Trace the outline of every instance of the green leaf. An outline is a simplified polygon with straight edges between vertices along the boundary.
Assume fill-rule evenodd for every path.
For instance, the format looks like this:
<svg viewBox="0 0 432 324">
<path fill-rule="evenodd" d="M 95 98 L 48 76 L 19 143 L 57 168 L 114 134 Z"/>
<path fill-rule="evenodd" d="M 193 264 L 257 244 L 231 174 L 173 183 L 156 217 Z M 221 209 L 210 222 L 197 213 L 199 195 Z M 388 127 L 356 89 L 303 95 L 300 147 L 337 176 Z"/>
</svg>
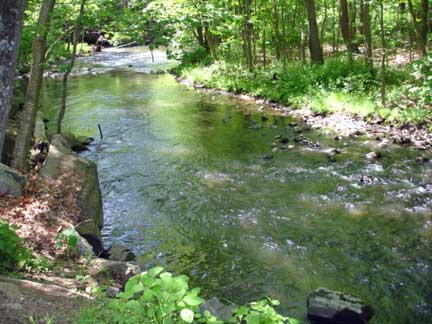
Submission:
<svg viewBox="0 0 432 324">
<path fill-rule="evenodd" d="M 189 305 L 192 306 L 196 306 L 200 305 L 205 302 L 204 301 L 203 299 L 197 296 L 189 295 L 188 295 L 184 297 L 183 301 Z"/>
<path fill-rule="evenodd" d="M 191 310 L 186 308 L 181 311 L 180 316 L 182 319 L 183 320 L 188 323 L 192 323 L 194 318 L 194 312 Z"/>
<path fill-rule="evenodd" d="M 153 268 L 148 271 L 148 275 L 152 277 L 156 277 L 157 276 L 165 269 L 161 267 L 155 267 Z"/>
</svg>

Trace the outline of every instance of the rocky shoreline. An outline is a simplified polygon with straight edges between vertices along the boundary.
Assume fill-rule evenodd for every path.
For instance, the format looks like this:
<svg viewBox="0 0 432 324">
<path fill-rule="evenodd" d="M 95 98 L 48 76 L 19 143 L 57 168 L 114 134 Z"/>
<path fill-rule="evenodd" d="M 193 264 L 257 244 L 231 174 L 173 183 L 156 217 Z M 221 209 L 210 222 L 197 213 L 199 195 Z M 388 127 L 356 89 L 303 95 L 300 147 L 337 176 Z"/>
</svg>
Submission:
<svg viewBox="0 0 432 324">
<path fill-rule="evenodd" d="M 370 118 L 357 115 L 352 115 L 342 112 L 337 112 L 325 115 L 321 114 L 317 114 L 307 107 L 297 109 L 272 102 L 268 100 L 243 94 L 239 94 L 217 89 L 209 88 L 202 84 L 198 84 L 186 79 L 176 76 L 176 80 L 180 83 L 198 90 L 236 98 L 247 101 L 251 101 L 260 106 L 259 111 L 263 112 L 268 111 L 285 116 L 293 117 L 310 129 L 326 129 L 335 133 L 335 138 L 339 140 L 345 137 L 355 138 L 363 136 L 374 139 L 382 146 L 393 144 L 401 145 L 413 148 L 419 150 L 430 150 L 432 147 L 432 132 L 424 125 L 409 124 L 400 126 L 390 123 L 385 123 L 387 121 L 377 116 Z"/>
</svg>

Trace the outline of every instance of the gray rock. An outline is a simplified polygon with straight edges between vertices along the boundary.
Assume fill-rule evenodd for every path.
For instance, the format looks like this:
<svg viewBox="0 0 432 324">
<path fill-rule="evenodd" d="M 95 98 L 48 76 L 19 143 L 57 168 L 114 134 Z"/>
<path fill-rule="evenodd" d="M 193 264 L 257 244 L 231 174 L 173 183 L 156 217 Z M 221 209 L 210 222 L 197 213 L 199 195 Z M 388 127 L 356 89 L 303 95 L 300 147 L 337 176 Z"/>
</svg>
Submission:
<svg viewBox="0 0 432 324">
<path fill-rule="evenodd" d="M 47 158 L 40 172 L 39 177 L 48 180 L 56 180 L 64 175 L 73 177 L 78 183 L 80 187 L 77 198 L 80 211 L 78 219 L 79 224 L 76 228 L 77 232 L 85 238 L 92 246 L 96 254 L 102 253 L 103 247 L 100 230 L 103 226 L 103 214 L 101 192 L 100 193 L 97 165 L 91 161 L 74 153 L 69 147 L 69 143 L 60 135 L 55 135 L 51 141 Z"/>
<path fill-rule="evenodd" d="M 23 195 L 23 188 L 25 184 L 25 177 L 15 170 L 3 164 L 0 164 L 0 196 L 4 195 L 8 195 L 18 197 Z"/>
<path fill-rule="evenodd" d="M 234 308 L 232 307 L 234 306 L 228 306 L 220 302 L 221 301 L 217 298 L 215 297 L 211 299 L 204 302 L 200 307 L 200 311 L 203 316 L 204 312 L 208 310 L 213 316 L 220 320 L 227 321 L 232 317 Z"/>
<path fill-rule="evenodd" d="M 365 158 L 370 161 L 376 160 L 382 157 L 382 154 L 379 152 L 370 152 L 365 155 Z"/>
<path fill-rule="evenodd" d="M 84 256 L 92 256 L 94 255 L 94 251 L 92 246 L 90 245 L 88 241 L 77 232 L 75 228 L 72 228 L 72 230 L 77 238 L 78 238 L 77 246 L 79 255 Z"/>
<path fill-rule="evenodd" d="M 129 279 L 133 276 L 137 274 L 142 272 L 140 268 L 137 265 L 127 262 L 114 261 L 105 259 L 98 258 L 93 260 L 89 268 L 89 274 L 97 280 L 103 280 L 101 281 L 109 280 L 113 280 L 120 285 L 124 286 Z"/>
<path fill-rule="evenodd" d="M 308 294 L 307 300 L 308 314 L 308 318 L 311 324 L 365 324 L 372 318 L 374 311 L 372 307 L 368 305 L 358 298 L 341 292 L 335 292 L 324 288 L 320 288 Z"/>
<path fill-rule="evenodd" d="M 109 298 L 117 298 L 117 297 L 121 292 L 121 290 L 119 288 L 115 287 L 109 287 L 106 289 L 106 293 Z"/>
<path fill-rule="evenodd" d="M 131 261 L 135 259 L 135 254 L 129 249 L 121 244 L 117 242 L 116 242 L 107 250 L 108 258 L 109 260 L 120 261 L 124 262 L 127 261 Z"/>
</svg>

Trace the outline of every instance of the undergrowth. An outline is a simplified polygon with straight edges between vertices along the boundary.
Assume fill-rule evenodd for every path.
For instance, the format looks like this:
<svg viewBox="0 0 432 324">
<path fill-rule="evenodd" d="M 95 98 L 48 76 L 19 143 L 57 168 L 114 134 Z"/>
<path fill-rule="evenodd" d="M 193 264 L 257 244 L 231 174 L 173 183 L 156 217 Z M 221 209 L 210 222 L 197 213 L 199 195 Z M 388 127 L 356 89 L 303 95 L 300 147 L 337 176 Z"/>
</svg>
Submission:
<svg viewBox="0 0 432 324">
<path fill-rule="evenodd" d="M 222 61 L 211 64 L 211 60 L 200 52 L 186 53 L 181 64 L 175 72 L 181 77 L 210 88 L 219 89 L 239 94 L 245 94 L 275 102 L 295 108 L 307 107 L 316 113 L 324 114 L 341 111 L 365 117 L 370 116 L 378 116 L 387 121 L 397 124 L 415 123 L 420 124 L 430 121 L 432 114 L 432 55 L 413 63 L 404 69 L 399 69 L 388 67 L 386 72 L 387 100 L 386 106 L 382 107 L 380 103 L 380 83 L 381 77 L 377 71 L 372 75 L 363 60 L 355 60 L 351 65 L 345 58 L 340 56 L 328 58 L 324 65 L 304 65 L 300 62 L 291 62 L 285 66 L 269 66 L 265 68 L 256 68 L 252 73 L 241 65 Z"/>
<path fill-rule="evenodd" d="M 278 314 L 273 307 L 279 304 L 276 300 L 267 299 L 234 309 L 231 317 L 223 320 L 208 311 L 201 312 L 200 307 L 205 301 L 199 296 L 200 288 L 191 289 L 188 284 L 189 279 L 186 275 L 175 276 L 159 267 L 157 267 L 133 277 L 128 281 L 123 292 L 115 299 L 102 301 L 99 306 L 93 306 L 85 308 L 76 319 L 75 324 L 100 324 L 104 323 L 117 324 L 139 324 L 144 323 L 148 324 L 197 323 L 205 323 L 220 324 L 229 323 L 268 324 L 299 324 L 297 320 Z"/>
</svg>

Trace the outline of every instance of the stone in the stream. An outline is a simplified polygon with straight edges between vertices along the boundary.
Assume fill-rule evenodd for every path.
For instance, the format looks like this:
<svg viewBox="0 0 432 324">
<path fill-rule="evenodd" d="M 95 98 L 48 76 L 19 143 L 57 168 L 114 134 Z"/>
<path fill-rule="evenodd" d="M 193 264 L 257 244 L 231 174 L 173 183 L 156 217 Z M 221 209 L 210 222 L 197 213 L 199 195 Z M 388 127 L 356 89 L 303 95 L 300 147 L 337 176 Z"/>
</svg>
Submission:
<svg viewBox="0 0 432 324">
<path fill-rule="evenodd" d="M 320 288 L 308 294 L 307 300 L 308 314 L 308 318 L 311 324 L 365 324 L 371 319 L 374 314 L 373 308 L 365 303 L 359 298 L 340 292 L 332 291 L 324 288 Z"/>
<path fill-rule="evenodd" d="M 111 260 L 125 262 L 131 261 L 135 259 L 135 254 L 128 248 L 117 242 L 115 242 L 107 251 L 108 259 Z"/>
<path fill-rule="evenodd" d="M 370 152 L 366 154 L 365 157 L 367 160 L 372 161 L 376 160 L 382 157 L 382 154 L 379 152 Z"/>
<path fill-rule="evenodd" d="M 265 161 L 269 161 L 273 160 L 274 157 L 271 155 L 266 155 L 261 158 Z"/>
<path fill-rule="evenodd" d="M 416 160 L 417 164 L 423 165 L 424 164 L 429 162 L 430 160 L 429 158 L 425 157 L 421 156 L 423 157 L 417 157 Z"/>
<path fill-rule="evenodd" d="M 343 140 L 343 136 L 339 135 L 338 135 L 336 136 L 335 136 L 334 140 L 337 141 Z"/>
<path fill-rule="evenodd" d="M 8 195 L 18 197 L 23 195 L 23 187 L 25 183 L 25 177 L 19 173 L 15 170 L 3 164 L 0 164 L 0 196 L 4 195 Z"/>
<path fill-rule="evenodd" d="M 200 307 L 200 311 L 203 316 L 205 311 L 208 311 L 219 320 L 227 321 L 231 319 L 234 310 L 233 306 L 228 306 L 222 303 L 221 303 L 219 299 L 215 297 L 214 297 L 209 300 L 205 301 Z"/>
<path fill-rule="evenodd" d="M 263 114 L 261 118 L 263 122 L 264 121 L 267 121 L 269 119 L 267 115 L 265 114 Z"/>
</svg>

